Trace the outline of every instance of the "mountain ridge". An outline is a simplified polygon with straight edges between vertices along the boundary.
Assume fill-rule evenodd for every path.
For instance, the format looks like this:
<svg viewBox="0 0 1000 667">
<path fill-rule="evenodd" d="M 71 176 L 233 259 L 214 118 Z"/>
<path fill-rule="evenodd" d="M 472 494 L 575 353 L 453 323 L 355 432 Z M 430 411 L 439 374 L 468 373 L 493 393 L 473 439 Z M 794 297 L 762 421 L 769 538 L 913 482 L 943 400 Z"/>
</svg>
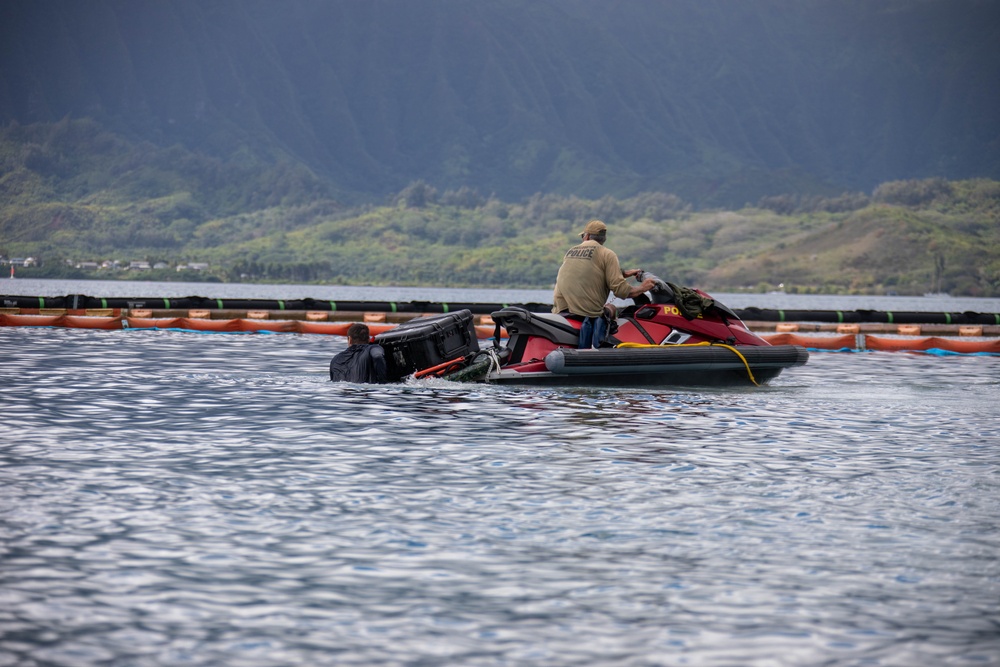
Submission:
<svg viewBox="0 0 1000 667">
<path fill-rule="evenodd" d="M 489 3 L 449 0 L 432 3 L 318 1 L 189 3 L 178 0 L 6 2 L 0 11 L 0 120 L 25 124 L 91 117 L 112 131 L 167 147 L 173 143 L 223 159 L 243 153 L 264 161 L 302 163 L 347 201 L 378 200 L 420 179 L 442 190 L 469 186 L 513 201 L 541 191 L 584 196 L 627 196 L 646 190 L 676 192 L 696 206 L 739 205 L 766 195 L 867 190 L 893 179 L 1000 177 L 1000 7 L 981 0 L 877 0 L 761 0 L 752 4 L 713 0 L 671 3 L 501 0 Z"/>
</svg>

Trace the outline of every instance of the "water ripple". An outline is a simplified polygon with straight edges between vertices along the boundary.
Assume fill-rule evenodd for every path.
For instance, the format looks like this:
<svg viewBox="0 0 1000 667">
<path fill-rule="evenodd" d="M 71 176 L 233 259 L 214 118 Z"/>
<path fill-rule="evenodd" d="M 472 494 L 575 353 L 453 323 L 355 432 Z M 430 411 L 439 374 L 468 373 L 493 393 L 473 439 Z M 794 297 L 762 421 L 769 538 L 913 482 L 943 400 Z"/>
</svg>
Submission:
<svg viewBox="0 0 1000 667">
<path fill-rule="evenodd" d="M 375 387 L 331 384 L 325 368 L 343 341 L 323 337 L 0 329 L 0 374 L 4 432 L 0 454 L 0 665 L 522 665 L 526 664 L 711 665 L 1000 664 L 1000 473 L 999 360 L 892 354 L 822 354 L 762 389 L 690 391 L 535 389 L 429 383 Z"/>
</svg>

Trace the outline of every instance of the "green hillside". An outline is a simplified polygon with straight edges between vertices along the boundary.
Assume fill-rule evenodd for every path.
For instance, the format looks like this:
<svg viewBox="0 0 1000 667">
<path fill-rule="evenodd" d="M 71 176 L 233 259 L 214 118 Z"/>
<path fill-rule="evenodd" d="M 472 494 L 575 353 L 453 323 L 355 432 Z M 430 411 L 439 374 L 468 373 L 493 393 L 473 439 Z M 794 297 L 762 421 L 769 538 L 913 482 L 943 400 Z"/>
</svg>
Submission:
<svg viewBox="0 0 1000 667">
<path fill-rule="evenodd" d="M 0 3 L 0 255 L 24 265 L 21 275 L 135 278 L 549 287 L 564 250 L 588 218 L 602 218 L 612 227 L 609 242 L 627 265 L 640 265 L 671 279 L 712 289 L 761 289 L 997 295 L 997 187 L 1000 165 L 1000 3 L 990 0 L 683 0 L 664 2 L 584 0 L 439 0 L 431 3 L 378 0 L 8 0 Z"/>
<path fill-rule="evenodd" d="M 64 121 L 51 125 L 9 126 L 0 133 L 0 256 L 38 259 L 40 266 L 21 269 L 19 275 L 399 285 L 550 287 L 564 251 L 589 218 L 603 218 L 610 226 L 608 244 L 627 266 L 641 266 L 671 281 L 717 290 L 772 289 L 782 285 L 788 291 L 921 294 L 932 290 L 979 296 L 1000 296 L 1000 182 L 989 180 L 948 181 L 935 179 L 886 182 L 870 193 L 847 193 L 833 197 L 771 196 L 736 210 L 697 210 L 674 194 L 648 191 L 631 197 L 590 199 L 550 194 L 509 202 L 466 188 L 440 191 L 418 180 L 381 203 L 350 207 L 337 202 L 328 183 L 301 165 L 286 162 L 270 163 L 245 154 L 225 161 L 175 147 L 130 142 L 90 121 Z M 167 265 L 159 270 L 86 269 L 85 262 L 117 262 L 120 267 L 139 260 Z M 178 271 L 177 265 L 208 264 L 207 269 Z"/>
</svg>

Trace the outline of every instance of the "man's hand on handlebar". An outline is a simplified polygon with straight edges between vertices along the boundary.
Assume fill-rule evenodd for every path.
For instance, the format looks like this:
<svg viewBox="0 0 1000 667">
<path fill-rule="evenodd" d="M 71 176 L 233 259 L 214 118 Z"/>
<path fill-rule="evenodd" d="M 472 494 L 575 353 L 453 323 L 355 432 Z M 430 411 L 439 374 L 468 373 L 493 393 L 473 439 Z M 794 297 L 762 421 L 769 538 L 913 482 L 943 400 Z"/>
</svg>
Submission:
<svg viewBox="0 0 1000 667">
<path fill-rule="evenodd" d="M 657 281 L 653 278 L 646 278 L 642 283 L 635 287 L 631 288 L 628 298 L 633 298 L 653 289 L 657 285 Z"/>
</svg>

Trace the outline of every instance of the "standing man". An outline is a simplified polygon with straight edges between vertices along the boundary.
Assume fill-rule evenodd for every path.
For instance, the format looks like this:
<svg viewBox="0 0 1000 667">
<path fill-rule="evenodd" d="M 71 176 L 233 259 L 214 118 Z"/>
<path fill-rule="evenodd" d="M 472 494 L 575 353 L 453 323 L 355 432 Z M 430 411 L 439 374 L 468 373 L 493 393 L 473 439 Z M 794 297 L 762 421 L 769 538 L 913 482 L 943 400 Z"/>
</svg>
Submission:
<svg viewBox="0 0 1000 667">
<path fill-rule="evenodd" d="M 649 277 L 641 284 L 632 288 L 625 279 L 640 274 L 640 269 L 621 270 L 617 255 L 611 250 L 604 247 L 607 231 L 606 225 L 600 219 L 588 222 L 581 235 L 583 242 L 567 251 L 558 273 L 554 293 L 554 313 L 568 313 L 584 318 L 580 334 L 579 348 L 599 347 L 605 336 L 607 324 L 604 318 L 604 306 L 611 291 L 620 299 L 633 298 L 653 288 L 656 283 Z"/>
<path fill-rule="evenodd" d="M 343 381 L 359 383 L 385 383 L 387 379 L 387 368 L 384 356 L 384 350 L 380 345 L 371 343 L 369 327 L 360 323 L 354 323 L 347 330 L 348 348 L 334 356 L 330 365 L 330 375 L 331 381 Z"/>
</svg>

